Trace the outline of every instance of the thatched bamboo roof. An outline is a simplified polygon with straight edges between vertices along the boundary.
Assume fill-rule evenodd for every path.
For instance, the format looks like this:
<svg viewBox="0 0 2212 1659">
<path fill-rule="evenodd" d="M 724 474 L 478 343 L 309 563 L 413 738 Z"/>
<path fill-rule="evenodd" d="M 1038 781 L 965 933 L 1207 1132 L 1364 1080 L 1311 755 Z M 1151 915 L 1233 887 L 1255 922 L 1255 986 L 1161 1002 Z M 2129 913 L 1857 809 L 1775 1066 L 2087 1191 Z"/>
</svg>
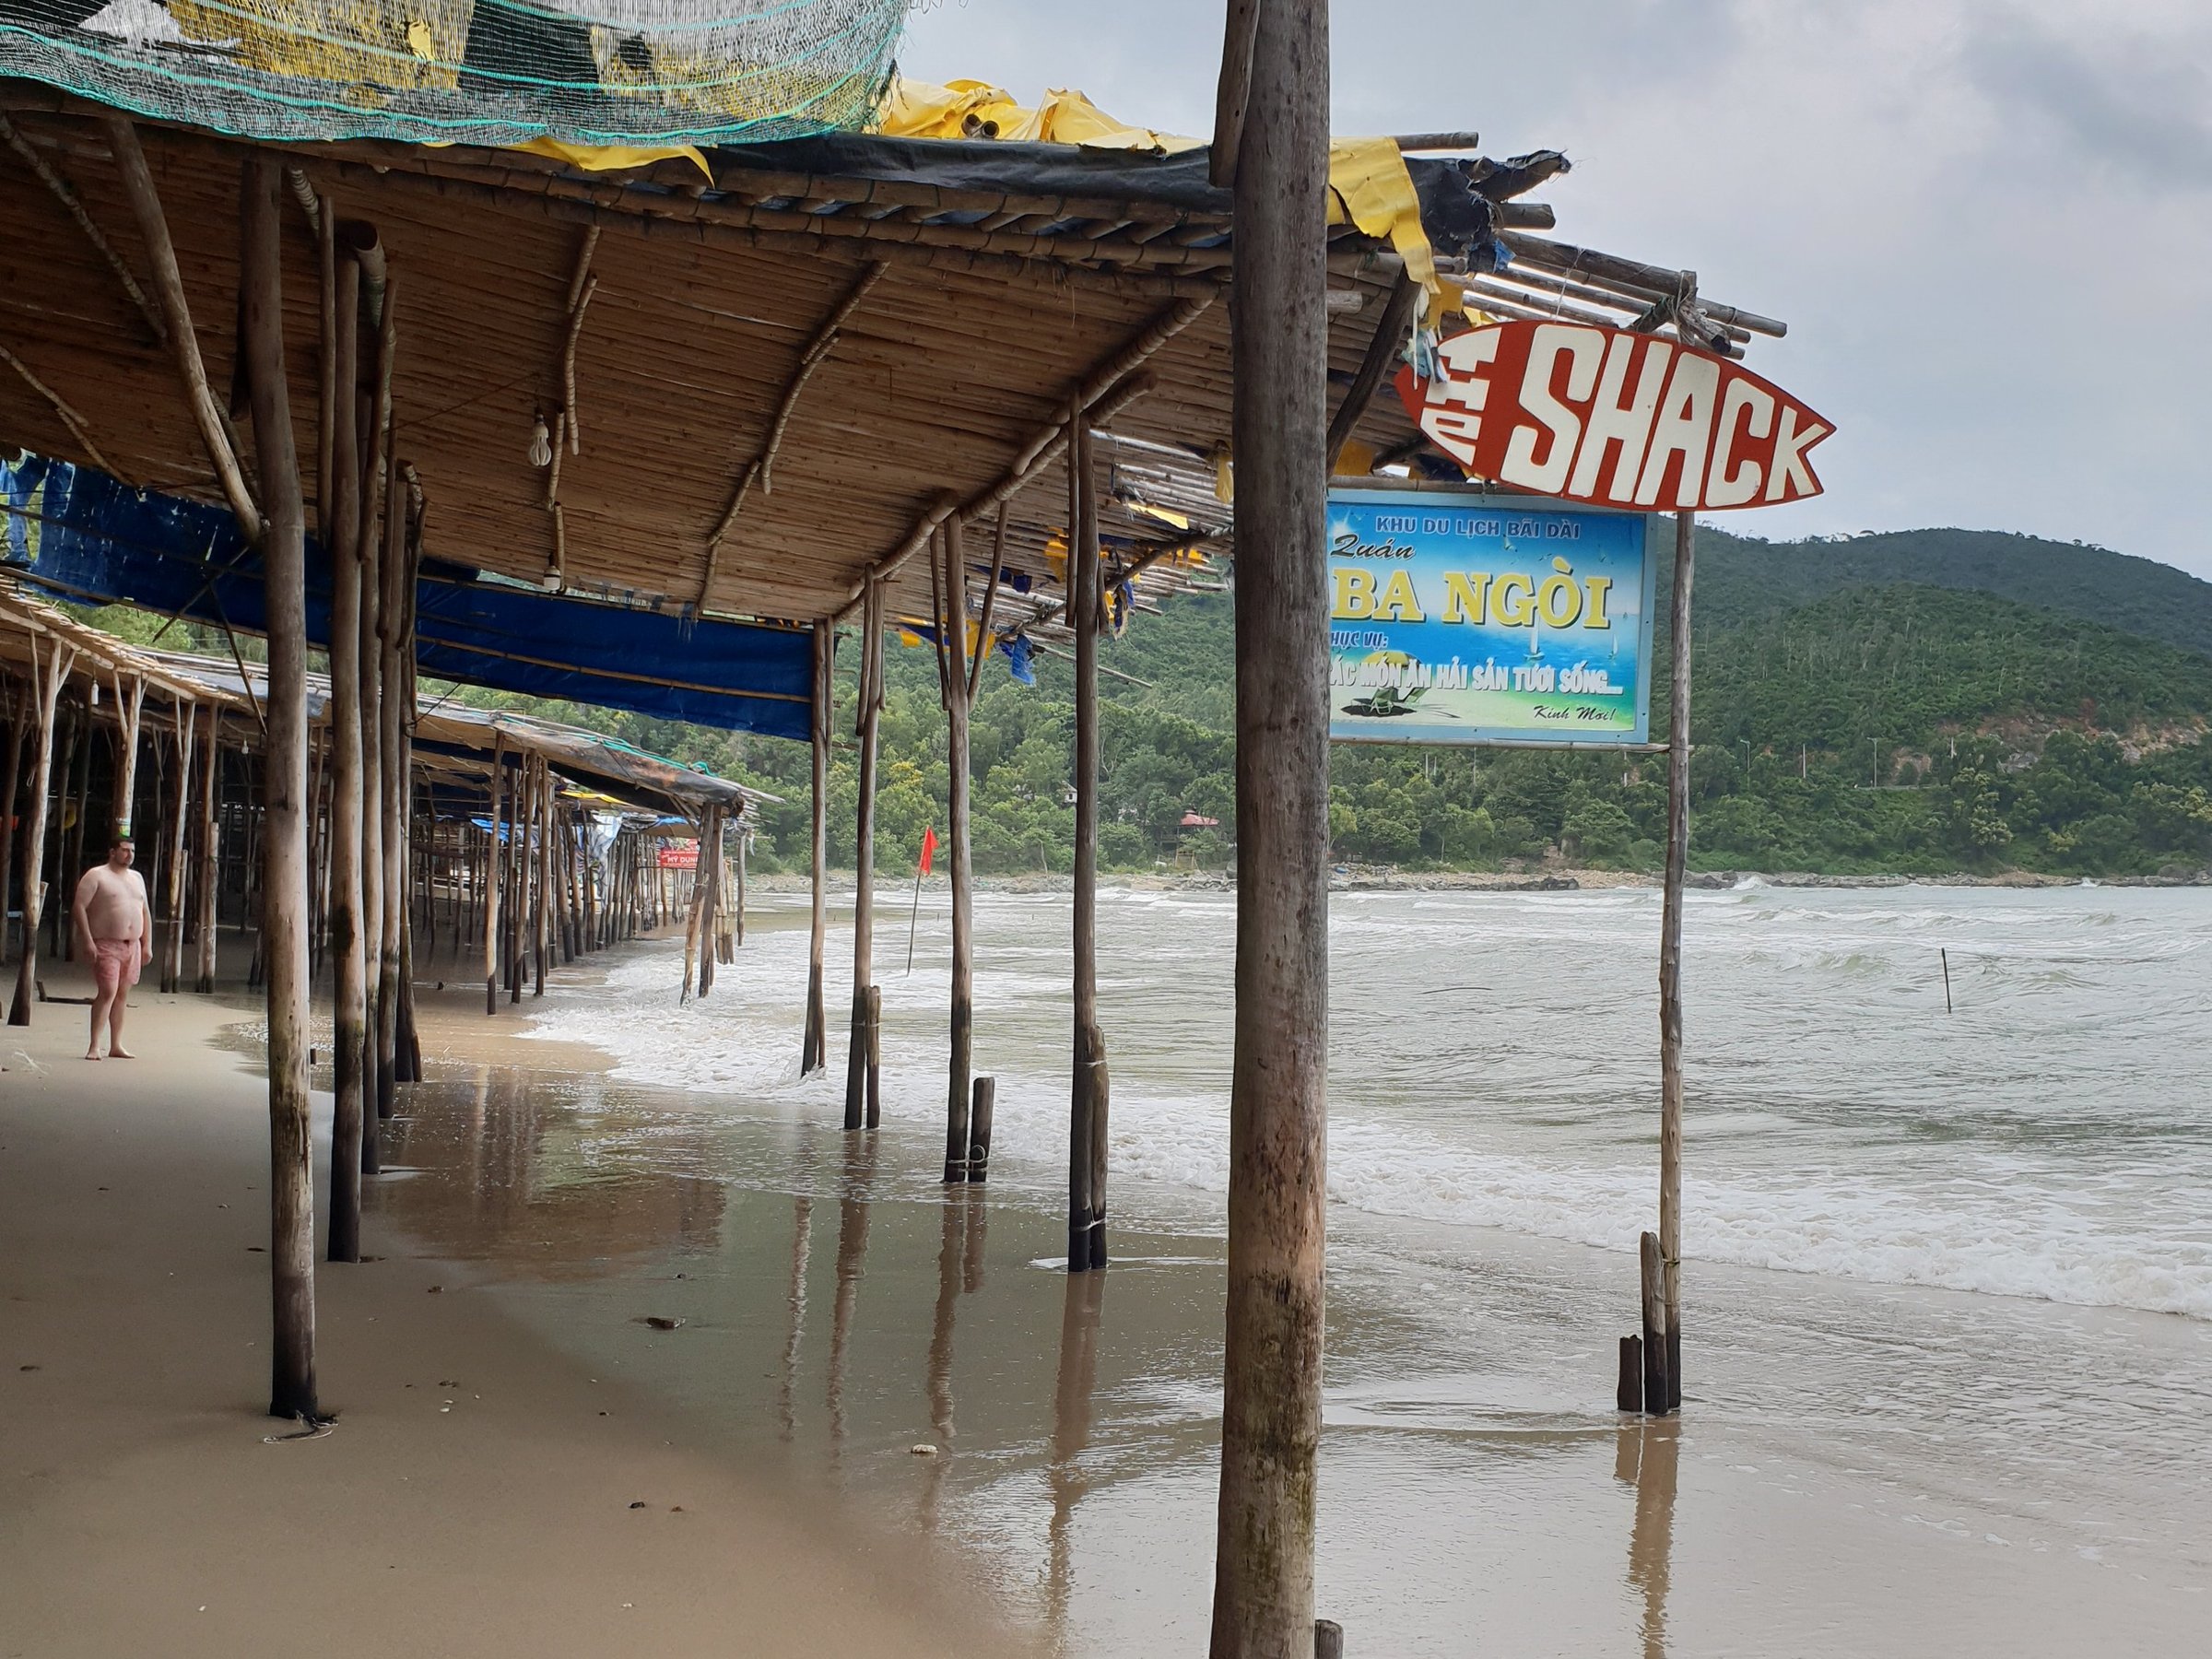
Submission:
<svg viewBox="0 0 2212 1659">
<path fill-rule="evenodd" d="M 1101 530 L 1125 560 L 1188 536 L 1143 508 L 1149 492 L 1189 497 L 1230 437 L 1228 294 L 1234 252 L 1226 195 L 1204 185 L 1204 156 L 1097 156 L 1072 147 L 843 137 L 708 152 L 712 182 L 690 159 L 601 174 L 524 152 L 360 142 L 284 147 L 302 197 L 319 192 L 341 219 L 372 225 L 391 271 L 399 339 L 394 379 L 395 448 L 425 491 L 425 553 L 536 582 L 554 565 L 568 588 L 731 615 L 804 620 L 847 612 L 869 572 L 896 572 L 889 615 L 932 615 L 928 560 L 912 557 L 947 512 L 970 514 L 969 562 L 988 567 L 998 503 L 1008 496 L 1008 568 L 1055 582 L 1067 498 L 1053 436 L 1073 395 L 1093 400 L 1116 469 L 1152 483 L 1107 504 Z M 0 253 L 0 342 L 30 373 L 0 373 L 0 441 L 99 465 L 139 486 L 222 499 L 171 360 L 117 272 L 149 268 L 98 109 L 14 82 L 0 88 L 16 135 L 15 234 Z M 139 124 L 210 382 L 225 393 L 234 371 L 240 142 Z M 1332 232 L 1332 374 L 1341 386 L 1357 375 L 1403 267 L 1385 243 L 1344 226 Z M 1562 263 L 1538 246 L 1550 209 L 1499 198 L 1531 182 L 1487 162 L 1418 173 L 1425 219 L 1478 208 L 1483 233 L 1526 247 L 1529 278 Z M 299 207 L 286 216 L 288 359 L 297 410 L 315 409 L 319 325 L 315 234 Z M 1394 397 L 1382 395 L 1356 424 L 1368 451 L 1402 455 L 1420 439 Z M 571 358 L 578 432 L 547 468 L 531 465 L 534 428 L 570 404 Z M 1613 260 L 1602 276 L 1618 305 L 1635 310 L 1639 270 L 1656 294 L 1665 271 Z M 1227 510 L 1182 498 L 1179 509 L 1218 540 Z M 82 220 L 34 171 L 26 154 L 73 194 Z M 1465 250 L 1437 235 L 1446 271 Z"/>
</svg>

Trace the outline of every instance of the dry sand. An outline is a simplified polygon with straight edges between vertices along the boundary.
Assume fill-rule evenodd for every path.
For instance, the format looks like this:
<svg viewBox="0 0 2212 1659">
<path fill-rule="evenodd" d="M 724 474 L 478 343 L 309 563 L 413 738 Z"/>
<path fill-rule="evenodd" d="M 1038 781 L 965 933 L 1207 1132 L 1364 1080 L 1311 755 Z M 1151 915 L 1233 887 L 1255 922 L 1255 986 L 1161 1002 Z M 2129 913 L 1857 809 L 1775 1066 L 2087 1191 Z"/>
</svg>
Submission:
<svg viewBox="0 0 2212 1659">
<path fill-rule="evenodd" d="M 633 1394 L 547 1348 L 491 1305 L 460 1268 L 414 1258 L 372 1219 L 368 1248 L 388 1259 L 319 1274 L 324 1403 L 340 1420 L 324 1438 L 270 1443 L 287 1427 L 260 1414 L 266 1378 L 266 1091 L 238 1050 L 209 1040 L 255 1010 L 140 989 L 129 1022 L 136 1061 L 83 1062 L 84 1008 L 42 1005 L 34 1027 L 0 1035 L 0 1654 L 32 1656 L 367 1654 L 1013 1654 L 1029 1651 L 942 1579 L 885 1542 L 830 1539 L 826 1520 L 720 1459 L 692 1451 Z M 57 995 L 80 989 L 65 968 L 48 975 Z"/>
</svg>

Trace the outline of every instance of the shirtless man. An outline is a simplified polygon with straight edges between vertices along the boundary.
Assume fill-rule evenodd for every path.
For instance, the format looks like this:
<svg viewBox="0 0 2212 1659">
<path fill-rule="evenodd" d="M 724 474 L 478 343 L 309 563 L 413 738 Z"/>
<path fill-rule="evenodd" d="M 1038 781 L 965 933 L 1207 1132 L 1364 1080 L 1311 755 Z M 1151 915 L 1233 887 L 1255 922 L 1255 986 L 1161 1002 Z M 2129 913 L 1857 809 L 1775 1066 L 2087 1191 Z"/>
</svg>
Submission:
<svg viewBox="0 0 2212 1659">
<path fill-rule="evenodd" d="M 100 1044 L 104 1023 L 108 1032 L 111 1057 L 134 1057 L 122 1046 L 127 993 L 152 957 L 152 924 L 144 880 L 133 867 L 135 848 L 127 835 L 114 840 L 106 863 L 88 870 L 76 887 L 72 915 L 75 937 L 93 967 L 95 981 L 87 1060 L 101 1060 Z"/>
</svg>

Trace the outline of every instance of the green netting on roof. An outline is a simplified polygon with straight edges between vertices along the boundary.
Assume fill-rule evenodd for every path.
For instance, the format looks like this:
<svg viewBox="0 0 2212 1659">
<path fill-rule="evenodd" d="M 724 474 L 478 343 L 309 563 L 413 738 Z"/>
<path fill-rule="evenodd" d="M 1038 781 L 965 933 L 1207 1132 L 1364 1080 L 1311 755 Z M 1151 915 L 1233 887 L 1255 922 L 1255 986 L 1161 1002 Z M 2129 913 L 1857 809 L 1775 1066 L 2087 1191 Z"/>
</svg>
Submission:
<svg viewBox="0 0 2212 1659">
<path fill-rule="evenodd" d="M 382 138 L 506 146 L 545 136 L 580 145 L 727 144 L 861 127 L 884 92 L 909 0 L 0 0 L 0 75 L 35 79 L 116 108 L 237 135 L 275 139 Z"/>
</svg>

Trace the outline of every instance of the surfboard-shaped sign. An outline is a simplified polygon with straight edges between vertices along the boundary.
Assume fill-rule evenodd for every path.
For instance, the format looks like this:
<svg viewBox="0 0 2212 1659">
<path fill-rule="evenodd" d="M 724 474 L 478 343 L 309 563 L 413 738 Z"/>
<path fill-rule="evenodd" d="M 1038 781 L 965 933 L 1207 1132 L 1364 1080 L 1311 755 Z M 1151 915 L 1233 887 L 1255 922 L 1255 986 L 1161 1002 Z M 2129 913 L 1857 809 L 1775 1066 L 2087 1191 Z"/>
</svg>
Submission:
<svg viewBox="0 0 2212 1659">
<path fill-rule="evenodd" d="M 1437 374 L 1423 382 L 1408 365 L 1396 378 L 1400 394 L 1422 432 L 1473 477 L 1593 505 L 1650 511 L 1720 511 L 1783 504 L 1822 493 L 1810 456 L 1833 428 L 1797 399 L 1724 358 L 1654 335 L 1567 322 L 1511 321 L 1473 329 L 1443 341 L 1435 353 Z"/>
</svg>

